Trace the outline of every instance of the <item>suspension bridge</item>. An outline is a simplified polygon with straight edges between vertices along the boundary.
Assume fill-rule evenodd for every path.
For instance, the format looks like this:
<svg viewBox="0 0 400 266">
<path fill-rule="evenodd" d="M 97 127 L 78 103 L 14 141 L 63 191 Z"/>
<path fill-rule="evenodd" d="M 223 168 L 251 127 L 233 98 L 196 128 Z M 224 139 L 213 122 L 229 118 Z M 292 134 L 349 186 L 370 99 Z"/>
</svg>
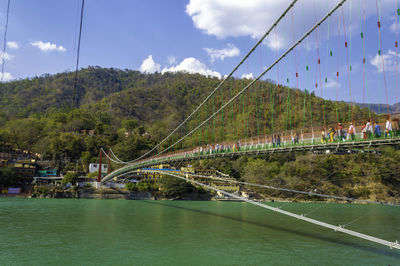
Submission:
<svg viewBox="0 0 400 266">
<path fill-rule="evenodd" d="M 324 153 L 333 152 L 351 153 L 354 149 L 367 152 L 384 145 L 399 145 L 400 141 L 398 121 L 388 113 L 383 117 L 372 112 L 370 108 L 363 112 L 356 108 L 352 98 L 352 57 L 355 52 L 360 53 L 362 72 L 362 93 L 365 100 L 367 92 L 366 46 L 373 43 L 367 31 L 366 18 L 367 2 L 375 2 L 376 19 L 375 24 L 378 41 L 374 43 L 382 68 L 382 89 L 373 93 L 384 93 L 389 106 L 387 77 L 383 52 L 381 8 L 380 1 L 350 1 L 349 22 L 346 23 L 344 5 L 346 0 L 339 1 L 318 21 L 315 15 L 313 25 L 295 41 L 295 22 L 293 16 L 293 10 L 301 1 L 294 0 L 236 66 L 193 111 L 190 115 L 167 136 L 150 150 L 132 161 L 122 161 L 110 150 L 106 153 L 102 148 L 100 155 L 104 154 L 112 163 L 123 166 L 106 175 L 100 182 L 106 183 L 114 178 L 141 171 L 172 176 L 223 194 L 287 216 L 393 248 L 400 249 L 400 244 L 396 241 L 389 241 L 348 229 L 341 225 L 333 225 L 310 218 L 303 214 L 296 214 L 260 203 L 219 189 L 199 181 L 197 177 L 216 179 L 216 176 L 199 176 L 192 173 L 173 172 L 152 168 L 156 165 L 222 157 L 238 157 L 246 155 L 255 155 L 311 151 Z M 242 88 L 234 88 L 230 85 L 234 74 L 259 49 L 261 54 L 262 45 L 271 34 L 277 46 L 276 27 L 285 19 L 291 18 L 293 36 L 292 45 L 273 62 L 256 77 L 249 80 L 244 80 Z M 359 2 L 360 22 L 360 41 L 361 47 L 352 52 L 352 34 L 345 31 L 352 27 L 352 2 Z M 325 198 L 373 204 L 398 205 L 387 203 L 349 198 L 336 195 L 327 195 L 306 191 L 267 186 L 269 189 L 286 191 Z M 323 97 L 323 90 L 328 81 L 328 73 L 323 73 L 321 66 L 326 59 L 327 72 L 334 72 L 336 79 L 336 100 L 332 106 Z M 340 103 L 337 98 L 341 73 L 343 68 L 347 74 L 346 88 L 349 94 L 349 101 Z M 320 30 L 324 25 L 327 32 L 325 57 L 321 56 Z M 333 20 L 337 20 L 337 46 L 330 41 Z M 276 81 L 265 85 L 262 79 L 271 73 L 274 68 L 277 72 Z M 299 45 L 306 45 L 305 61 L 298 62 Z M 288 63 L 289 57 L 294 59 L 294 73 L 282 70 Z M 396 34 L 392 49 L 396 51 L 396 81 L 397 83 L 398 38 Z M 309 39 L 315 34 L 315 50 L 309 49 Z M 396 6 L 392 11 L 399 24 L 400 9 Z M 311 92 L 316 92 L 317 88 L 321 90 L 320 99 L 312 98 Z M 311 80 L 310 76 L 311 68 L 315 68 L 315 79 Z M 286 77 L 287 85 L 281 84 L 282 72 Z M 300 82 L 307 84 L 302 92 L 299 86 Z M 320 109 L 316 114 L 313 105 L 319 105 Z M 310 60 L 311 52 L 315 52 L 315 59 Z M 259 186 L 263 185 L 246 183 L 242 185 Z M 220 179 L 226 182 L 244 182 Z M 341 59 L 345 63 L 344 68 L 340 63 Z M 336 57 L 337 65 L 333 66 Z M 314 90 L 312 85 L 315 81 Z"/>
<path fill-rule="evenodd" d="M 102 181 L 105 182 L 125 172 L 158 164 L 228 156 L 235 157 L 239 156 L 300 151 L 314 151 L 327 152 L 336 151 L 349 152 L 353 149 L 365 149 L 386 145 L 399 145 L 400 133 L 398 118 L 387 113 L 383 116 L 375 114 L 370 110 L 359 110 L 352 101 L 352 53 L 352 34 L 345 31 L 352 26 L 352 4 L 350 0 L 349 21 L 347 22 L 344 6 L 347 0 L 337 2 L 323 17 L 317 20 L 314 9 L 314 24 L 296 40 L 295 33 L 294 9 L 298 2 L 293 0 L 285 10 L 235 67 L 193 111 L 190 115 L 167 136 L 150 150 L 132 161 L 122 161 L 111 151 L 111 157 L 104 153 L 113 162 L 124 166 L 107 175 Z M 276 29 L 283 19 L 290 17 L 293 35 L 292 45 L 267 67 L 255 79 L 243 80 L 243 88 L 233 88 L 230 84 L 233 75 L 259 49 L 261 54 L 262 44 L 269 38 L 276 41 Z M 367 81 L 366 52 L 369 41 L 376 38 L 367 34 L 366 14 L 369 7 L 367 2 L 375 3 L 377 43 L 374 44 L 382 66 L 382 89 L 373 93 L 384 93 L 388 104 L 387 75 L 384 67 L 385 61 L 383 53 L 381 4 L 379 0 L 373 1 L 359 0 L 360 42 L 362 49 L 356 49 L 361 55 L 362 75 L 362 91 L 364 100 L 367 93 Z M 339 69 L 346 69 L 347 74 L 345 90 L 349 93 L 349 102 L 330 102 L 323 98 L 323 87 L 327 85 L 329 73 L 323 73 L 321 66 L 324 58 L 327 68 L 325 72 L 334 72 L 338 81 L 341 75 Z M 293 57 L 295 73 L 283 73 L 286 77 L 287 85 L 280 83 L 281 75 L 279 65 L 288 65 L 289 57 Z M 319 53 L 323 46 L 320 42 L 320 30 L 326 23 L 328 31 L 325 46 L 327 52 L 325 58 Z M 302 72 L 298 61 L 299 46 L 305 43 L 306 53 L 304 65 Z M 262 79 L 276 68 L 276 82 L 265 84 Z M 309 40 L 315 34 L 315 60 L 311 60 Z M 337 47 L 330 41 L 334 25 L 338 28 Z M 400 11 L 396 3 L 393 13 L 397 19 L 394 23 L 399 23 Z M 396 70 L 397 66 L 398 33 L 396 34 L 392 49 L 396 49 Z M 318 87 L 321 89 L 321 97 L 311 97 Z M 315 69 L 315 80 L 310 79 L 312 64 Z M 300 81 L 308 86 L 302 92 L 299 86 Z M 316 112 L 313 105 L 319 105 L 320 109 Z M 336 95 L 340 87 L 337 81 Z M 336 55 L 337 67 L 333 64 Z M 340 65 L 341 59 L 345 62 L 344 66 Z M 311 89 L 315 81 L 315 89 Z M 292 78 L 296 81 L 290 84 Z"/>
</svg>

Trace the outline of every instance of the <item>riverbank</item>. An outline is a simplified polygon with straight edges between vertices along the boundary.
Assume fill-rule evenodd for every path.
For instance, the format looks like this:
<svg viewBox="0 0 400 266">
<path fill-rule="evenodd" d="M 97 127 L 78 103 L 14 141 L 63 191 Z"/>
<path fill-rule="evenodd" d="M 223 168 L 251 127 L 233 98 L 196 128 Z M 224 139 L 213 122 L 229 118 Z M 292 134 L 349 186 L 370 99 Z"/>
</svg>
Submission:
<svg viewBox="0 0 400 266">
<path fill-rule="evenodd" d="M 97 190 L 93 189 L 73 189 L 65 190 L 54 188 L 56 189 L 39 190 L 35 190 L 32 194 L 27 197 L 32 198 L 64 198 L 87 199 L 110 199 L 133 200 L 151 200 L 155 199 L 150 192 L 136 192 L 126 191 L 115 189 L 101 189 Z"/>
<path fill-rule="evenodd" d="M 21 197 L 36 198 L 64 198 L 87 199 L 106 199 L 129 200 L 168 200 L 172 199 L 189 200 L 211 200 L 211 196 L 210 193 L 200 193 L 195 191 L 190 193 L 184 193 L 176 197 L 172 197 L 168 198 L 158 191 L 132 191 L 114 188 L 103 189 L 85 188 L 72 189 L 64 190 L 58 187 L 50 189 L 51 188 L 39 188 L 35 189 L 31 195 L 25 195 Z"/>
<path fill-rule="evenodd" d="M 102 189 L 98 190 L 92 189 L 71 189 L 69 190 L 49 190 L 45 192 L 41 191 L 41 193 L 35 192 L 31 194 L 0 194 L 0 198 L 36 198 L 59 199 L 95 199 L 99 200 L 103 199 L 108 200 L 173 200 L 202 201 L 225 201 L 229 202 L 238 201 L 242 201 L 235 198 L 221 198 L 211 194 L 203 195 L 196 193 L 187 193 L 179 197 L 171 198 L 163 197 L 158 193 L 122 190 L 114 189 Z M 308 199 L 300 198 L 291 198 L 268 197 L 260 199 L 251 199 L 258 202 L 285 203 L 327 203 L 350 204 L 354 203 L 361 204 L 367 204 L 367 203 L 334 199 L 326 199 L 322 200 L 319 198 Z"/>
</svg>

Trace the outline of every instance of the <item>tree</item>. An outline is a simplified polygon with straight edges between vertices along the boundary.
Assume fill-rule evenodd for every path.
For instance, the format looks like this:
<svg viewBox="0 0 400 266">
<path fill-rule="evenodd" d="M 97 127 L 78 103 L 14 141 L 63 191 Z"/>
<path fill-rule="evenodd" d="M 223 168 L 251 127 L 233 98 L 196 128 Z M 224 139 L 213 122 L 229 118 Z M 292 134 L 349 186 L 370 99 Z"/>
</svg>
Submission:
<svg viewBox="0 0 400 266">
<path fill-rule="evenodd" d="M 170 198 L 176 198 L 180 196 L 185 193 L 194 191 L 196 189 L 191 184 L 185 181 L 169 176 L 164 176 L 160 181 L 161 188 L 159 189 L 164 193 L 165 197 Z"/>
<path fill-rule="evenodd" d="M 0 168 L 0 184 L 5 187 L 8 187 L 16 185 L 17 181 L 13 170 L 11 166 L 6 167 Z"/>
<path fill-rule="evenodd" d="M 248 182 L 259 184 L 263 184 L 264 183 L 268 180 L 273 179 L 280 172 L 280 168 L 277 162 L 273 162 L 269 163 L 266 161 L 262 159 L 250 159 L 246 165 L 244 169 L 244 173 L 243 178 Z"/>
<path fill-rule="evenodd" d="M 69 183 L 71 183 L 73 186 L 76 182 L 77 184 L 78 177 L 76 173 L 72 172 L 69 172 L 65 174 L 62 180 L 62 184 L 65 185 Z"/>
<path fill-rule="evenodd" d="M 132 134 L 135 128 L 136 129 L 139 125 L 137 120 L 129 119 L 123 119 L 121 123 L 121 127 L 125 128 L 130 134 Z"/>
</svg>

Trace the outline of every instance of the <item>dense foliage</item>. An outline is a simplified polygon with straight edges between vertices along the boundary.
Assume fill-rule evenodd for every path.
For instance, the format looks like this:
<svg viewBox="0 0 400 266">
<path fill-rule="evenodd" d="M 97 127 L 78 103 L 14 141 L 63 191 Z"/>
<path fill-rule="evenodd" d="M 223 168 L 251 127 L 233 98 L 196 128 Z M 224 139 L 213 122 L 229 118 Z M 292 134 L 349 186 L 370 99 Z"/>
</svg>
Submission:
<svg viewBox="0 0 400 266">
<path fill-rule="evenodd" d="M 74 172 L 69 172 L 64 175 L 62 180 L 62 184 L 65 185 L 69 183 L 73 185 L 75 185 L 78 180 L 78 175 Z"/>
<path fill-rule="evenodd" d="M 183 73 L 143 74 L 137 71 L 89 67 L 78 72 L 78 79 L 76 108 L 72 109 L 73 86 L 74 74 L 69 72 L 26 79 L 0 84 L 2 95 L 0 102 L 0 145 L 2 150 L 23 149 L 41 154 L 43 158 L 62 164 L 63 170 L 74 170 L 78 160 L 80 169 L 86 171 L 87 163 L 96 161 L 100 147 L 111 148 L 123 160 L 130 160 L 142 154 L 168 134 L 219 84 L 220 80 L 203 76 Z M 254 136 L 285 130 L 314 127 L 323 124 L 327 125 L 349 120 L 349 114 L 352 120 L 362 120 L 369 116 L 368 110 L 352 106 L 349 113 L 349 105 L 343 102 L 325 101 L 311 93 L 295 90 L 282 86 L 277 86 L 272 80 L 258 82 L 228 107 L 177 148 L 183 148 L 195 145 Z M 250 80 L 230 79 L 186 126 L 175 135 L 168 143 L 164 143 L 159 149 L 165 148 L 192 129 L 215 111 L 232 96 L 248 84 Z M 88 132 L 94 129 L 94 135 Z"/>
<path fill-rule="evenodd" d="M 193 165 L 200 168 L 212 166 L 216 169 L 230 173 L 238 179 L 246 182 L 320 193 L 365 199 L 397 201 L 400 193 L 400 163 L 400 149 L 391 147 L 382 148 L 380 154 L 369 154 L 365 153 L 341 155 L 326 154 L 322 155 L 316 155 L 305 153 L 273 154 L 262 157 L 241 157 L 237 159 L 225 159 L 227 158 L 199 161 Z M 310 199 L 312 197 L 269 189 L 250 187 L 249 188 L 270 197 L 276 197 Z"/>
<path fill-rule="evenodd" d="M 5 187 L 10 187 L 15 186 L 18 182 L 18 181 L 15 177 L 14 173 L 11 167 L 0 167 L 0 184 Z"/>
</svg>

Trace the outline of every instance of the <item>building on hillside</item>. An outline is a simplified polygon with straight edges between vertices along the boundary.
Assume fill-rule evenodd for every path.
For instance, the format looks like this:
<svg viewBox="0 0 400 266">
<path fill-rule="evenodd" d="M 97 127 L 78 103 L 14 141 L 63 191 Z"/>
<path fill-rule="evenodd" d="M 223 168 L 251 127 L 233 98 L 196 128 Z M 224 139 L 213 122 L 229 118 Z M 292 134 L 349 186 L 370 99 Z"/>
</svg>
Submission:
<svg viewBox="0 0 400 266">
<path fill-rule="evenodd" d="M 43 170 L 38 170 L 37 172 L 37 176 L 40 177 L 56 177 L 57 175 L 57 169 L 47 169 Z"/>
<path fill-rule="evenodd" d="M 171 166 L 168 164 L 162 164 L 158 165 L 155 167 L 153 168 L 164 169 L 171 169 Z"/>
<path fill-rule="evenodd" d="M 33 152 L 18 150 L 19 149 L 7 152 L 0 152 L 0 159 L 8 160 L 10 161 L 23 160 L 36 159 L 40 159 L 41 155 L 37 153 L 31 153 Z"/>
<path fill-rule="evenodd" d="M 29 184 L 32 182 L 36 171 L 36 166 L 35 159 L 30 159 L 32 160 L 20 160 L 14 163 L 13 166 L 13 170 L 17 179 L 18 179 L 20 183 Z"/>
<path fill-rule="evenodd" d="M 33 178 L 34 180 L 33 184 L 36 185 L 47 185 L 60 186 L 62 183 L 63 176 L 47 176 L 39 177 L 41 176 L 37 176 Z"/>
<path fill-rule="evenodd" d="M 195 171 L 194 167 L 190 166 L 186 166 L 188 167 L 181 167 L 181 171 L 187 173 L 195 173 Z"/>
<path fill-rule="evenodd" d="M 89 173 L 92 173 L 97 171 L 98 173 L 99 169 L 99 164 L 97 163 L 90 163 L 89 166 Z M 105 175 L 108 171 L 108 164 L 102 164 L 101 167 L 101 173 L 105 173 Z"/>
</svg>

